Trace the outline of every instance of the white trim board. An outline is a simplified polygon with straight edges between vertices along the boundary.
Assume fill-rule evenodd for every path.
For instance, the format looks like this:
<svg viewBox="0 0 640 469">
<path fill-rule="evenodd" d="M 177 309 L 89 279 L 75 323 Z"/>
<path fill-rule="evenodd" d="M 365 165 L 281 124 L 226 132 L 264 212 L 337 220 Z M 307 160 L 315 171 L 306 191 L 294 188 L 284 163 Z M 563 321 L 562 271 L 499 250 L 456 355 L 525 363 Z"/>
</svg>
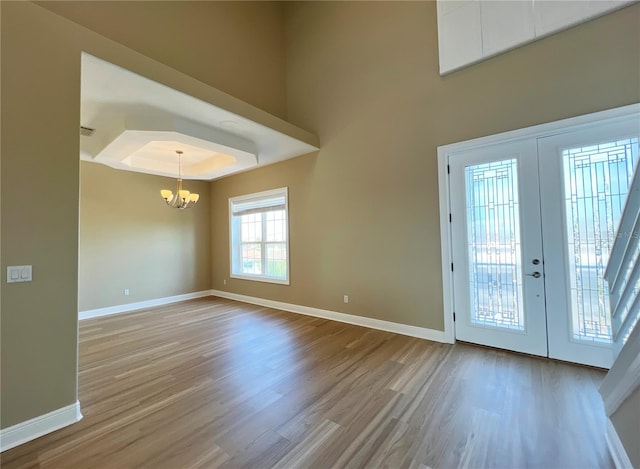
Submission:
<svg viewBox="0 0 640 469">
<path fill-rule="evenodd" d="M 451 238 L 451 225 L 449 216 L 451 212 L 450 203 L 450 198 L 448 154 L 440 149 L 444 147 L 438 147 L 438 175 L 439 197 L 440 228 L 441 242 L 441 268 L 443 287 L 444 330 L 449 343 L 455 343 L 455 330 L 454 315 L 455 313 L 453 273 L 451 267 L 453 256 Z"/>
<path fill-rule="evenodd" d="M 75 403 L 48 413 L 0 430 L 0 452 L 10 449 L 67 426 L 77 422 L 83 418 L 80 409 L 80 404 L 78 400 Z"/>
<path fill-rule="evenodd" d="M 192 299 L 199 298 L 212 295 L 208 289 L 204 291 L 196 292 L 155 299 L 131 303 L 96 309 L 83 311 L 79 312 L 79 320 L 82 320 L 122 313 L 158 306 L 160 306 L 187 300 Z"/>
<path fill-rule="evenodd" d="M 611 420 L 607 419 L 607 424 L 606 441 L 616 469 L 634 469 L 628 456 Z"/>
<path fill-rule="evenodd" d="M 607 416 L 611 416 L 631 394 L 636 389 L 640 386 L 640 322 L 635 327 L 607 375 L 605 377 L 600 387 L 600 394 L 602 395 Z"/>
<path fill-rule="evenodd" d="M 444 343 L 453 343 L 446 332 L 420 327 L 371 318 L 310 307 L 254 297 L 217 290 L 211 290 L 211 295 L 257 305 L 310 316 L 326 319 L 399 334 Z"/>
<path fill-rule="evenodd" d="M 604 121 L 619 119 L 626 119 L 640 113 L 640 102 L 628 105 L 564 119 L 499 133 L 463 141 L 438 146 L 438 156 L 462 151 L 506 142 L 526 139 L 547 137 L 585 128 L 596 125 Z"/>
</svg>

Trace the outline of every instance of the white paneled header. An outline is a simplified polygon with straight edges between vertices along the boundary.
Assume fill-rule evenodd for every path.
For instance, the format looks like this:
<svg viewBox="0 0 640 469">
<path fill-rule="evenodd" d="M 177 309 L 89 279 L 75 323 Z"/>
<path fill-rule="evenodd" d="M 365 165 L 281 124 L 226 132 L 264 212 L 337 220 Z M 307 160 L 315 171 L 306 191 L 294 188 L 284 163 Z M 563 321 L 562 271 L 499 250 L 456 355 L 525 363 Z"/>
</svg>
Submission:
<svg viewBox="0 0 640 469">
<path fill-rule="evenodd" d="M 482 60 L 620 8 L 636 2 L 632 0 L 499 0 L 437 0 L 440 71 L 441 75 Z"/>
</svg>

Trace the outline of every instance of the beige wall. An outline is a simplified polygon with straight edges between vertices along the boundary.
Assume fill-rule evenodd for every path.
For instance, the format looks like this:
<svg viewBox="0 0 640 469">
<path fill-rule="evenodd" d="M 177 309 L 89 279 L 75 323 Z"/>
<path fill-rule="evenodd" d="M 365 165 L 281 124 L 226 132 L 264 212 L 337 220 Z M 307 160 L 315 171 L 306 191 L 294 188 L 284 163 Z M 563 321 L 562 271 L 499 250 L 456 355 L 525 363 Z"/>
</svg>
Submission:
<svg viewBox="0 0 640 469">
<path fill-rule="evenodd" d="M 145 55 L 282 118 L 286 118 L 286 95 L 284 33 L 284 9 L 280 2 L 171 1 L 57 1 L 45 0 L 38 4 Z"/>
<path fill-rule="evenodd" d="M 78 227 L 78 146 L 80 66 L 80 56 L 72 45 L 73 37 L 63 33 L 52 40 L 38 31 L 46 25 L 22 15 L 35 6 L 2 1 L 1 34 L 2 135 L 1 254 L 2 289 L 1 308 L 1 426 L 4 427 L 73 403 L 76 395 Z M 33 264 L 33 279 L 31 283 L 6 285 L 6 265 Z"/>
<path fill-rule="evenodd" d="M 623 445 L 632 464 L 632 467 L 636 468 L 640 467 L 640 447 L 639 443 L 640 433 L 640 388 L 636 388 L 636 390 L 625 400 L 614 414 L 610 418 Z"/>
<path fill-rule="evenodd" d="M 435 2 L 298 2 L 287 4 L 287 81 L 289 121 L 318 134 L 322 145 L 320 153 L 212 183 L 213 288 L 232 292 L 441 330 L 443 326 L 436 147 L 445 144 L 610 108 L 640 101 L 640 6 L 635 5 L 444 77 L 438 75 L 436 12 Z M 231 279 L 224 285 L 229 269 L 226 199 L 231 196 L 281 186 L 290 186 L 291 283 L 289 287 Z M 351 303 L 344 305 L 342 295 L 349 294 Z"/>
<path fill-rule="evenodd" d="M 202 181 L 184 181 L 185 188 L 200 194 L 200 200 L 196 206 L 188 210 L 169 209 L 159 195 L 160 188 L 175 190 L 175 179 L 117 170 L 99 164 L 81 162 L 80 207 L 79 294 L 79 311 L 83 311 L 210 289 L 210 232 L 209 183 Z M 123 289 L 130 289 L 130 296 L 124 296 Z"/>
<path fill-rule="evenodd" d="M 28 2 L 0 2 L 1 14 L 2 160 L 1 229 L 1 352 L 0 427 L 5 428 L 73 403 L 76 399 L 77 314 L 78 310 L 79 166 L 80 52 L 85 51 L 201 99 L 218 103 L 222 100 L 233 111 L 259 119 L 268 119 L 265 114 L 216 91 L 201 82 L 158 63 L 132 50 Z M 188 35 L 187 49 L 173 66 L 206 70 L 198 79 L 235 85 L 232 92 L 281 114 L 287 106 L 283 99 L 282 62 L 278 59 L 283 27 L 280 21 L 280 4 L 256 5 L 257 12 L 237 3 L 238 14 L 224 12 L 236 10 L 231 4 L 216 12 L 210 12 L 210 28 L 234 21 L 239 17 L 262 14 L 266 23 L 248 40 L 243 35 L 256 27 L 249 19 L 227 30 L 224 47 L 196 41 L 197 36 Z M 6 285 L 6 265 L 33 264 L 33 282 Z M 147 19 L 138 17 L 134 26 L 141 39 L 147 35 L 161 42 L 166 34 L 157 32 L 159 16 L 151 15 Z M 174 18 L 179 18 L 182 26 L 204 13 L 188 4 L 184 15 L 163 15 L 166 30 Z M 167 63 L 178 57 L 178 52 L 159 49 L 154 52 L 159 61 Z M 240 73 L 236 67 L 251 70 L 254 63 L 261 63 L 260 73 Z M 273 61 L 264 60 L 266 43 L 276 57 Z M 123 21 L 107 21 L 104 25 L 118 31 Z M 128 8 L 125 3 L 110 5 L 114 8 Z M 148 2 L 150 11 L 157 7 L 156 2 Z"/>
</svg>

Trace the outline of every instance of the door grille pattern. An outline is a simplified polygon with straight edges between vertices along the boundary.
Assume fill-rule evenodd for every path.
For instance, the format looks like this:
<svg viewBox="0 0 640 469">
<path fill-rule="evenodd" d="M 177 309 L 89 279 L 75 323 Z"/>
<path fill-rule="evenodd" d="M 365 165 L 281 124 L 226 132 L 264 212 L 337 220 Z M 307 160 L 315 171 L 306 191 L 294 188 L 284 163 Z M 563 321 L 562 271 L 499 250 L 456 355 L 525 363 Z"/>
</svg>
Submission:
<svg viewBox="0 0 640 469">
<path fill-rule="evenodd" d="M 574 340 L 606 343 L 611 342 L 611 321 L 608 291 L 603 277 L 616 231 L 636 165 L 638 138 L 632 138 L 589 146 L 563 150 L 564 185 L 569 271 L 569 285 L 571 297 L 571 314 L 572 336 Z"/>
<path fill-rule="evenodd" d="M 503 328 L 522 331 L 525 329 L 522 296 L 522 279 L 517 172 L 517 162 L 514 158 L 501 161 L 469 166 L 465 168 L 466 206 L 469 269 L 471 322 L 476 325 Z"/>
</svg>

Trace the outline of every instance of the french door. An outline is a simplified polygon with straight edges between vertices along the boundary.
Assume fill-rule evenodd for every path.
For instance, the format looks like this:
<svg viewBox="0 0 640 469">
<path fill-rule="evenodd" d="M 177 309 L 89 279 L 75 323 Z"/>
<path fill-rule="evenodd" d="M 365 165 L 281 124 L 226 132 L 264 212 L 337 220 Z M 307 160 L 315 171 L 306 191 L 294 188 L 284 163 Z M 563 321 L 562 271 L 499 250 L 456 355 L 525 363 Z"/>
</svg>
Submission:
<svg viewBox="0 0 640 469">
<path fill-rule="evenodd" d="M 638 156 L 638 122 L 635 118 L 539 137 L 482 146 L 449 154 L 452 274 L 456 317 L 455 332 L 457 339 L 526 353 L 608 368 L 612 364 L 611 325 L 607 288 L 603 275 Z"/>
</svg>

